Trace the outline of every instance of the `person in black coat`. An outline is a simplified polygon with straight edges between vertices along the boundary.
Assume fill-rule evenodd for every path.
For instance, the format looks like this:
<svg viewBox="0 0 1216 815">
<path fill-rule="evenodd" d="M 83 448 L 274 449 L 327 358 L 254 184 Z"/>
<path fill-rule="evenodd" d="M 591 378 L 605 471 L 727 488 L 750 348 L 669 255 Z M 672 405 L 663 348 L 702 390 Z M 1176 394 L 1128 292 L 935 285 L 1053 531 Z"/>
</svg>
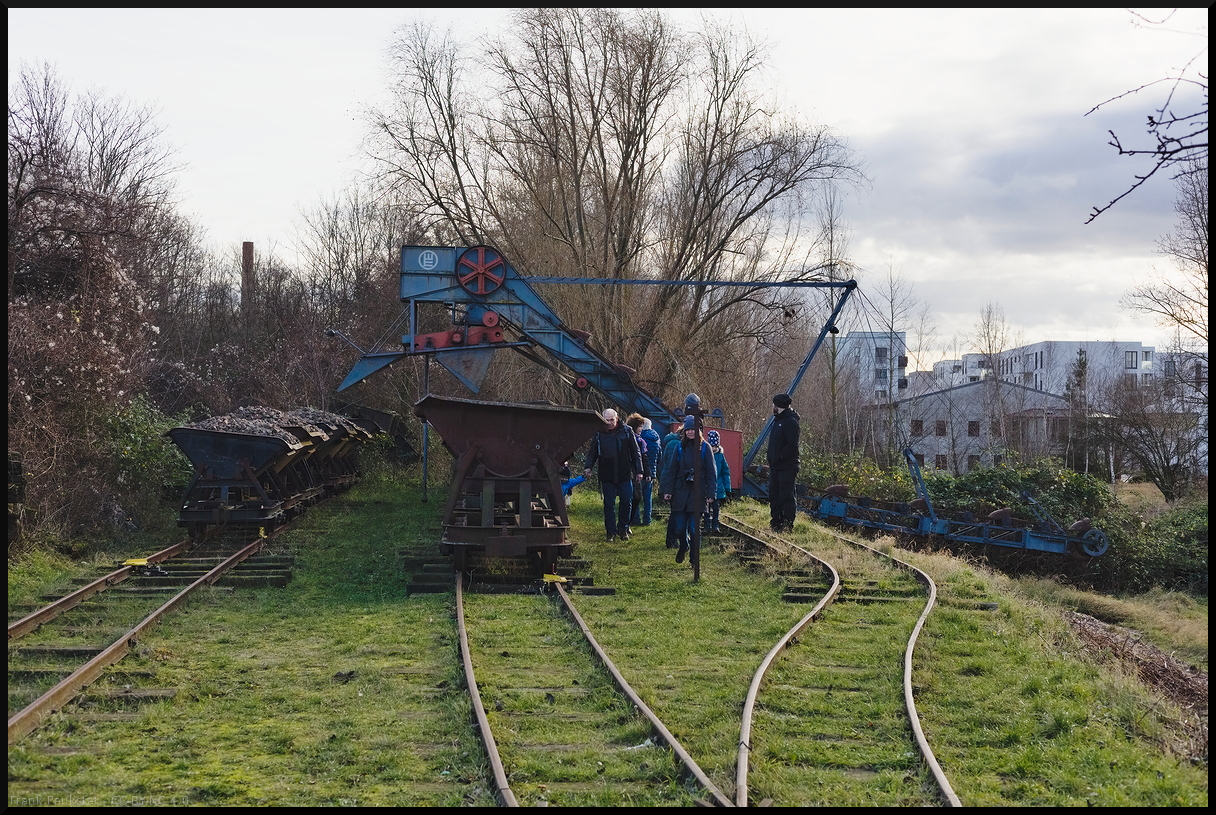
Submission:
<svg viewBox="0 0 1216 815">
<path fill-rule="evenodd" d="M 717 477 L 713 454 L 709 446 L 701 437 L 695 416 L 686 416 L 679 444 L 672 447 L 670 456 L 665 456 L 660 488 L 664 500 L 670 502 L 673 533 L 678 547 L 676 562 L 682 563 L 691 546 L 694 567 L 699 562 L 700 536 L 699 521 L 715 494 Z"/>
<path fill-rule="evenodd" d="M 769 475 L 770 527 L 774 532 L 792 531 L 796 513 L 795 494 L 795 480 L 800 467 L 799 454 L 800 416 L 791 406 L 792 400 L 788 394 L 782 393 L 772 397 L 774 418 L 769 437 L 767 456 Z"/>
<path fill-rule="evenodd" d="M 599 468 L 598 472 L 603 499 L 606 540 L 610 541 L 619 535 L 622 542 L 631 536 L 629 525 L 636 481 L 640 487 L 643 477 L 644 469 L 636 437 L 632 429 L 619 421 L 618 413 L 612 409 L 605 409 L 601 415 L 607 427 L 593 438 L 584 471 L 584 476 L 589 477 L 598 462 Z"/>
</svg>

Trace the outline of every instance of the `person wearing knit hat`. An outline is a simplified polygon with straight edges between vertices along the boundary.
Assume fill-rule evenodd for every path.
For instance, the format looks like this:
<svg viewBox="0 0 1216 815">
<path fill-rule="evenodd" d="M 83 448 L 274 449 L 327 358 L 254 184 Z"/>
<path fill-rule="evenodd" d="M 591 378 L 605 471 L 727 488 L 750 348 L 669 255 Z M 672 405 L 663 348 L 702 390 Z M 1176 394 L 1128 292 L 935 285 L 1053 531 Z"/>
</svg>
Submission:
<svg viewBox="0 0 1216 815">
<path fill-rule="evenodd" d="M 635 412 L 627 416 L 626 423 L 634 432 L 638 443 L 643 465 L 643 481 L 636 485 L 629 527 L 644 526 L 651 524 L 652 514 L 654 482 L 657 476 L 661 442 L 659 435 L 652 427 L 651 420 Z"/>
<path fill-rule="evenodd" d="M 681 564 L 689 552 L 694 570 L 699 569 L 700 538 L 700 520 L 713 496 L 717 479 L 713 455 L 709 445 L 702 440 L 696 417 L 688 414 L 684 422 L 679 444 L 672 448 L 671 456 L 664 452 L 665 459 L 659 488 L 664 500 L 670 502 L 671 512 L 670 527 L 677 547 L 676 562 Z"/>
<path fill-rule="evenodd" d="M 769 480 L 770 528 L 776 532 L 787 532 L 792 530 L 796 514 L 795 491 L 795 479 L 800 468 L 799 453 L 800 417 L 792 407 L 791 397 L 784 392 L 772 396 L 773 416 L 768 443 L 767 458 L 770 476 Z"/>
<path fill-rule="evenodd" d="M 713 500 L 708 507 L 703 519 L 703 527 L 705 532 L 720 533 L 719 513 L 721 505 L 730 491 L 730 470 L 721 446 L 721 438 L 717 430 L 710 430 L 707 435 L 707 439 L 714 457 L 717 479 Z"/>
</svg>

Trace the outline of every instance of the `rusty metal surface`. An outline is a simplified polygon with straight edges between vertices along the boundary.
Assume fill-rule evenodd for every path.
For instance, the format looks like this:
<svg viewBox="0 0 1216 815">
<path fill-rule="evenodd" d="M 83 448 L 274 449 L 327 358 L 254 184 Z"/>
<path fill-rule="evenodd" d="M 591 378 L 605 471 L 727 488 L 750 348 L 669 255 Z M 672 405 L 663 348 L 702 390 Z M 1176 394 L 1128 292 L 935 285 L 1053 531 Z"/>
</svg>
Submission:
<svg viewBox="0 0 1216 815">
<path fill-rule="evenodd" d="M 35 729 L 45 718 L 71 700 L 99 677 L 106 667 L 119 661 L 131 650 L 131 646 L 144 632 L 159 622 L 161 618 L 181 605 L 200 588 L 211 585 L 220 577 L 260 550 L 268 540 L 280 533 L 276 533 L 253 542 L 222 562 L 209 572 L 196 580 L 104 650 L 25 708 L 8 719 L 8 737 L 10 746 Z"/>
<path fill-rule="evenodd" d="M 579 447 L 606 425 L 596 411 L 557 406 L 488 402 L 428 395 L 414 405 L 414 414 L 426 420 L 439 433 L 445 446 L 458 459 L 473 447 L 479 448 L 481 462 L 496 475 L 510 476 L 522 474 L 529 469 L 539 448 L 559 465 L 568 460 Z"/>
<path fill-rule="evenodd" d="M 132 571 L 132 567 L 125 566 L 94 581 L 21 619 L 9 624 L 8 631 L 9 641 L 17 639 L 32 631 L 45 622 L 75 607 L 88 598 L 126 579 Z M 176 556 L 193 546 L 194 541 L 187 539 L 147 557 L 147 563 L 157 564 Z"/>
</svg>

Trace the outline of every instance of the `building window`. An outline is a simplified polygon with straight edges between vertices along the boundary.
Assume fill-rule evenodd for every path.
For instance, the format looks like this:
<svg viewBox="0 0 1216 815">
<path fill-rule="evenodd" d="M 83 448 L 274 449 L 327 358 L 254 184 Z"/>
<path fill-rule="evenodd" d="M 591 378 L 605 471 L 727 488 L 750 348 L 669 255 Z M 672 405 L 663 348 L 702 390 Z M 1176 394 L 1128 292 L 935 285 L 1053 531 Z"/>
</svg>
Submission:
<svg viewBox="0 0 1216 815">
<path fill-rule="evenodd" d="M 1150 387 L 1152 383 L 1152 378 L 1153 378 L 1151 373 L 1141 373 L 1141 387 Z"/>
<path fill-rule="evenodd" d="M 968 437 L 980 437 L 980 421 L 968 421 Z"/>
<path fill-rule="evenodd" d="M 1125 352 L 1125 369 L 1136 369 L 1138 366 L 1138 352 L 1129 350 Z"/>
<path fill-rule="evenodd" d="M 888 370 L 884 368 L 875 369 L 875 382 L 886 382 L 888 379 Z"/>
<path fill-rule="evenodd" d="M 911 422 L 911 435 L 914 437 L 922 437 L 924 434 L 924 424 L 923 420 L 917 419 L 913 419 Z"/>
<path fill-rule="evenodd" d="M 1164 376 L 1171 377 L 1176 376 L 1176 364 L 1175 360 L 1168 359 L 1164 361 L 1162 371 Z"/>
<path fill-rule="evenodd" d="M 993 460 L 994 466 L 1001 466 L 1003 463 L 1003 455 L 994 455 Z"/>
<path fill-rule="evenodd" d="M 1147 364 L 1151 361 L 1151 356 L 1152 352 L 1150 350 L 1146 350 L 1142 352 L 1142 361 Z"/>
<path fill-rule="evenodd" d="M 939 454 L 935 456 L 935 469 L 940 470 L 944 470 L 948 468 L 947 456 Z"/>
<path fill-rule="evenodd" d="M 968 455 L 968 471 L 979 469 L 980 465 L 980 455 Z"/>
<path fill-rule="evenodd" d="M 977 376 L 969 376 L 969 382 L 975 382 L 979 381 L 980 378 Z"/>
<path fill-rule="evenodd" d="M 994 438 L 998 438 L 1002 436 L 1001 427 L 999 420 L 992 420 L 990 427 L 990 435 Z"/>
<path fill-rule="evenodd" d="M 885 363 L 888 358 L 889 349 L 886 347 L 875 347 L 875 361 L 878 363 Z"/>
<path fill-rule="evenodd" d="M 922 454 L 914 454 L 914 458 L 918 465 L 919 466 L 923 467 L 925 463 L 925 456 Z"/>
<path fill-rule="evenodd" d="M 886 399 L 888 394 L 886 390 L 875 390 L 875 399 Z"/>
<path fill-rule="evenodd" d="M 947 424 L 945 420 L 936 420 L 935 425 L 935 435 L 939 437 L 943 437 L 947 435 L 946 428 L 947 428 Z"/>
</svg>

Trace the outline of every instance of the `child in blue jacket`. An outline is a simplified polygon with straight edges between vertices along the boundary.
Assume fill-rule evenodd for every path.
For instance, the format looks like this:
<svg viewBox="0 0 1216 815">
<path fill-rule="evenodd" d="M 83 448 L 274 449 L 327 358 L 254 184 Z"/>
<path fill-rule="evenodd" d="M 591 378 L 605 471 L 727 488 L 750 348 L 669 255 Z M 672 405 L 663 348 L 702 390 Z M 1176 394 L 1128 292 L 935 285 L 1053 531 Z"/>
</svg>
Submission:
<svg viewBox="0 0 1216 815">
<path fill-rule="evenodd" d="M 703 520 L 703 529 L 707 532 L 720 532 L 719 515 L 721 504 L 730 493 L 730 471 L 721 445 L 720 434 L 715 430 L 710 430 L 707 435 L 707 440 L 711 448 L 715 463 L 717 475 L 717 482 L 713 501 L 708 505 Z"/>
</svg>

